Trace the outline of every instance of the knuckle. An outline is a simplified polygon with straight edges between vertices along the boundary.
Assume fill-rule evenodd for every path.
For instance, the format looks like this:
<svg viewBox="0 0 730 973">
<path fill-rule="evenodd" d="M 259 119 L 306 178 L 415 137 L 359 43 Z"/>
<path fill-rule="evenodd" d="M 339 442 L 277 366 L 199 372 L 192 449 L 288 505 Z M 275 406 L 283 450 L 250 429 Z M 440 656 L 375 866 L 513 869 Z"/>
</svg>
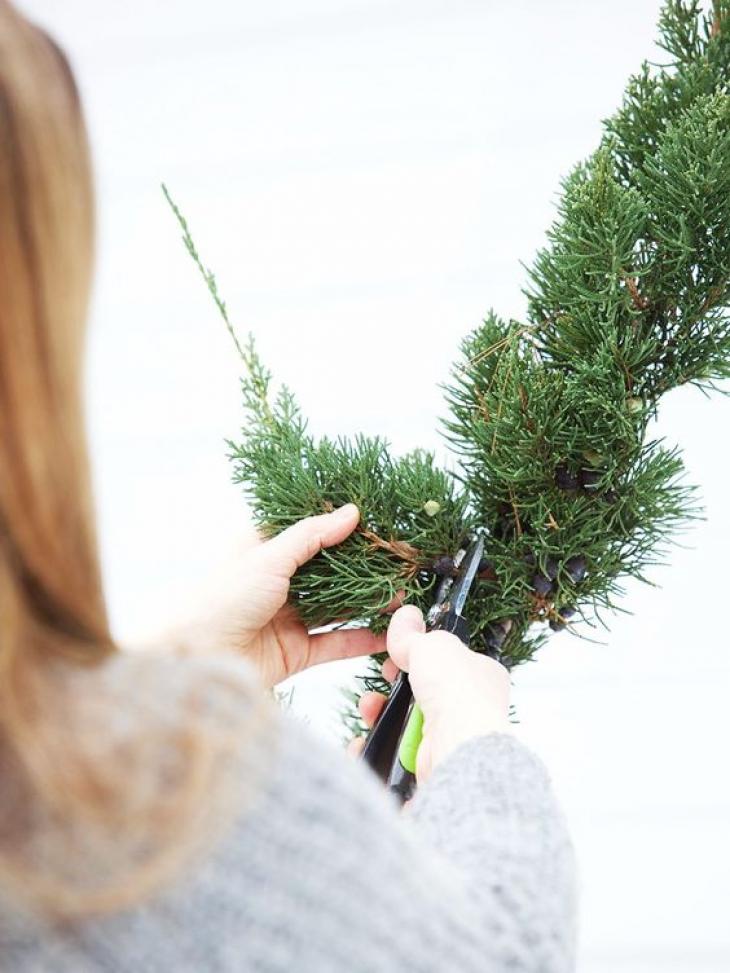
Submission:
<svg viewBox="0 0 730 973">
<path fill-rule="evenodd" d="M 451 651 L 449 652 L 463 651 L 465 647 L 458 637 L 451 633 L 444 631 L 434 631 L 427 634 L 425 637 L 428 641 L 429 647 L 437 648 L 440 651 Z"/>
<path fill-rule="evenodd" d="M 322 538 L 319 534 L 309 537 L 307 544 L 307 560 L 312 558 L 321 551 L 324 545 Z"/>
<path fill-rule="evenodd" d="M 505 687 L 509 687 L 510 678 L 508 670 L 498 661 L 488 656 L 478 655 L 474 653 L 475 662 L 479 665 L 481 671 L 492 684 L 496 684 Z"/>
<path fill-rule="evenodd" d="M 311 515 L 301 520 L 299 526 L 303 542 L 304 550 L 308 559 L 312 557 L 320 551 L 323 545 L 321 517 Z"/>
</svg>

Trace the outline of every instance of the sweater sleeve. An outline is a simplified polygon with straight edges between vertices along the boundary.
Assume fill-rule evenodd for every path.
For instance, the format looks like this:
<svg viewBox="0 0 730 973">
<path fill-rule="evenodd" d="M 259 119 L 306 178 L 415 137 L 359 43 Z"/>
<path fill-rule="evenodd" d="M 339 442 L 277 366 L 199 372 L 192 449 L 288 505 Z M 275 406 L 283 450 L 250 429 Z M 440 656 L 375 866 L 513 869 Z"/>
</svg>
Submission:
<svg viewBox="0 0 730 973">
<path fill-rule="evenodd" d="M 438 767 L 425 786 L 419 789 L 405 811 L 420 842 L 447 858 L 466 880 L 473 901 L 517 921 L 521 940 L 529 950 L 531 968 L 553 971 L 571 969 L 574 962 L 575 870 L 573 850 L 562 814 L 556 804 L 546 770 L 536 756 L 511 735 L 493 734 L 467 741 Z"/>
<path fill-rule="evenodd" d="M 240 761 L 242 770 L 252 758 L 267 769 L 254 794 L 212 852 L 172 888 L 131 911 L 83 923 L 70 937 L 48 930 L 18 946 L 16 970 L 54 969 L 54 973 L 86 973 L 92 971 L 183 973 L 292 973 L 396 973 L 502 973 L 563 973 L 572 969 L 574 912 L 572 859 L 568 838 L 541 763 L 526 748 L 508 736 L 492 735 L 470 741 L 448 756 L 403 812 L 367 767 L 315 738 L 308 728 L 287 715 L 277 716 L 276 732 L 269 745 Z"/>
<path fill-rule="evenodd" d="M 509 737 L 493 735 L 469 741 L 446 759 L 404 813 L 366 767 L 316 739 L 306 727 L 284 716 L 267 785 L 238 821 L 234 830 L 194 878 L 134 916 L 115 920 L 128 928 L 118 943 L 119 924 L 108 938 L 96 928 L 96 946 L 129 957 L 140 948 L 139 962 L 119 969 L 235 971 L 350 973 L 405 971 L 412 973 L 482 973 L 496 971 L 563 973 L 573 968 L 573 906 L 571 848 L 542 765 L 524 746 Z"/>
</svg>

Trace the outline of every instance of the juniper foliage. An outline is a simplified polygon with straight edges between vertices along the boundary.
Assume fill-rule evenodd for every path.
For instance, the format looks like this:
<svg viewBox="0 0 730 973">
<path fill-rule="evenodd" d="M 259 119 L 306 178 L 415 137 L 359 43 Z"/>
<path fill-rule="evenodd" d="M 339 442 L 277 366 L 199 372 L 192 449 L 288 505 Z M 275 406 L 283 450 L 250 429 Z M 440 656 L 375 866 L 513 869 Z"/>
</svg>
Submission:
<svg viewBox="0 0 730 973">
<path fill-rule="evenodd" d="M 548 634 L 578 620 L 603 621 L 603 610 L 617 607 L 623 578 L 645 579 L 646 568 L 665 555 L 667 542 L 696 512 L 692 488 L 684 486 L 679 451 L 649 437 L 660 396 L 685 383 L 709 390 L 730 374 L 730 62 L 730 0 L 717 0 L 706 13 L 698 0 L 670 0 L 660 12 L 659 43 L 671 60 L 664 66 L 645 64 L 629 82 L 620 110 L 606 121 L 598 150 L 565 178 L 557 218 L 528 272 L 526 320 L 504 320 L 493 312 L 464 342 L 445 391 L 448 409 L 442 428 L 459 461 L 458 473 L 443 471 L 426 450 L 395 458 L 382 438 L 314 439 L 290 390 L 272 392 L 270 373 L 262 366 L 252 342 L 239 350 L 245 367 L 242 388 L 246 419 L 239 442 L 228 442 L 236 481 L 243 486 L 262 531 L 272 535 L 301 518 L 353 501 L 361 508 L 358 531 L 336 549 L 324 551 L 296 572 L 291 594 L 304 620 L 313 628 L 343 620 L 381 630 L 386 624 L 383 610 L 397 592 L 426 610 L 445 560 L 479 527 L 487 529 L 487 556 L 468 608 L 476 648 L 500 632 L 503 662 L 512 667 L 531 659 Z M 212 275 L 203 266 L 178 209 L 186 243 L 231 328 Z M 367 688 L 384 688 L 375 663 L 364 680 Z"/>
</svg>

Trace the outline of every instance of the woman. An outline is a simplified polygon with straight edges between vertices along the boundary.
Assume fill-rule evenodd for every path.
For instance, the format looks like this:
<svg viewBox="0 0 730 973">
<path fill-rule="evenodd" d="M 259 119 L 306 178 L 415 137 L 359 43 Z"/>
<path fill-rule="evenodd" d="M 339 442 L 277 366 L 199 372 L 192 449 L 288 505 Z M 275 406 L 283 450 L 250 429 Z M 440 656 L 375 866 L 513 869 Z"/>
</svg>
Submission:
<svg viewBox="0 0 730 973">
<path fill-rule="evenodd" d="M 4 0 L 0 0 L 0 969 L 14 973 L 114 971 L 566 970 L 572 967 L 572 862 L 569 843 L 542 766 L 508 731 L 508 675 L 495 661 L 468 652 L 452 635 L 424 632 L 423 618 L 413 606 L 397 610 L 388 631 L 389 673 L 406 668 L 426 718 L 415 799 L 401 815 L 368 769 L 329 750 L 275 709 L 264 691 L 289 674 L 321 661 L 381 650 L 386 644 L 369 633 L 342 632 L 310 636 L 286 602 L 290 577 L 302 562 L 349 536 L 359 517 L 354 505 L 300 523 L 243 554 L 229 590 L 205 616 L 157 651 L 129 654 L 118 651 L 109 632 L 97 555 L 81 396 L 84 338 L 93 244 L 91 174 L 84 125 L 71 70 L 57 46 Z M 361 703 L 364 719 L 373 722 L 384 700 L 371 693 Z"/>
</svg>

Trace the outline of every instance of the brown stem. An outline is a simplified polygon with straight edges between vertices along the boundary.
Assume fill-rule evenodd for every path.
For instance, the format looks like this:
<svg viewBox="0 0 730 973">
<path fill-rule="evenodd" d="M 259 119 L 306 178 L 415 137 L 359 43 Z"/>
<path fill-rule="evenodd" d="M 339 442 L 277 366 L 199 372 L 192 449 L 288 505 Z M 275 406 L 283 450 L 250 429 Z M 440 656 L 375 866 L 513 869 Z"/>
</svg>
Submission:
<svg viewBox="0 0 730 973">
<path fill-rule="evenodd" d="M 409 580 L 415 576 L 420 569 L 422 564 L 421 552 L 407 542 L 395 539 L 386 540 L 370 530 L 363 528 L 359 528 L 359 532 L 369 541 L 372 549 L 380 549 L 405 562 L 406 569 L 404 575 Z"/>
</svg>

